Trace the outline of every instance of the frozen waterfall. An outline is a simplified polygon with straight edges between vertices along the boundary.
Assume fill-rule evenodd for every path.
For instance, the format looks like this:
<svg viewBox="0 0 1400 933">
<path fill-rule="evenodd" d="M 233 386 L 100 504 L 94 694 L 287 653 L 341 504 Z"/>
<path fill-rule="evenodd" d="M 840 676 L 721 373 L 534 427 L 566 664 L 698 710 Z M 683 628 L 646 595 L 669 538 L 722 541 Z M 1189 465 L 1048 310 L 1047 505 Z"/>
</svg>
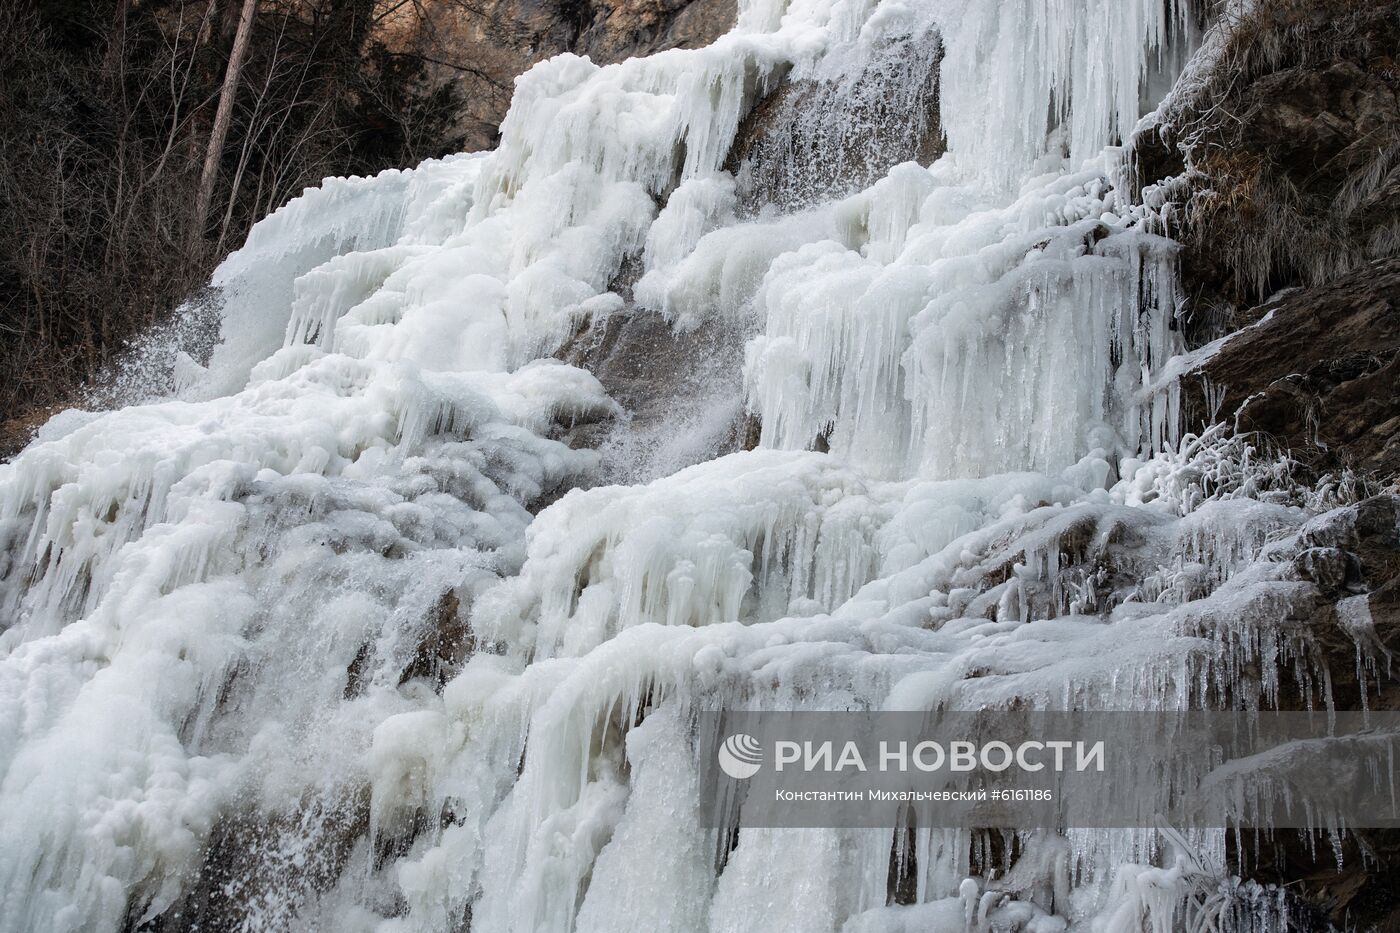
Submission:
<svg viewBox="0 0 1400 933">
<path fill-rule="evenodd" d="M 1177 436 L 1175 249 L 1127 182 L 1123 142 L 1200 40 L 1184 0 L 751 0 L 716 44 L 603 66 L 565 54 L 520 77 L 498 149 L 362 179 L 331 179 L 264 219 L 214 276 L 223 296 L 221 340 L 207 361 L 180 358 L 175 396 L 110 412 L 60 414 L 0 475 L 0 930 L 646 931 L 1163 930 L 1201 921 L 1226 845 L 1218 830 L 1026 833 L 998 887 L 976 869 L 988 857 L 972 833 L 924 830 L 895 847 L 915 867 L 916 903 L 889 903 L 890 831 L 741 829 L 722 865 L 696 811 L 697 776 L 683 723 L 695 709 L 734 706 L 781 709 L 1172 708 L 1217 701 L 1256 705 L 1304 682 L 1311 701 L 1329 702 L 1287 608 L 1306 597 L 1283 569 L 1332 502 L 1260 470 L 1243 442 Z M 590 340 L 646 316 L 732 360 L 698 384 L 680 378 L 703 354 L 656 369 L 655 405 L 689 413 L 704 441 L 656 455 L 626 439 L 641 423 L 590 371 Z M 731 156 L 758 103 L 786 86 L 793 125 L 769 136 L 763 172 Z M 889 120 L 944 137 L 947 151 L 927 166 Z M 918 113 L 872 113 L 864 81 L 881 81 Z M 870 168 L 856 191 L 829 187 L 830 165 Z M 879 134 L 841 126 L 843 111 L 881 122 Z"/>
</svg>

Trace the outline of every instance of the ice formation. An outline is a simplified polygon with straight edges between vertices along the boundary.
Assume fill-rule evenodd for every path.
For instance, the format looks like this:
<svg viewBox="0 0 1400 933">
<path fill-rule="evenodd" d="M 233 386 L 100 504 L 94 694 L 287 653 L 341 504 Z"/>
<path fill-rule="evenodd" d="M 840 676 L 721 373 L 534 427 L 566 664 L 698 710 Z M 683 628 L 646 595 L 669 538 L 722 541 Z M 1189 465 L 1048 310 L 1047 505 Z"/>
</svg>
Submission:
<svg viewBox="0 0 1400 933">
<path fill-rule="evenodd" d="M 927 709 L 1008 705 L 1169 708 L 1208 700 L 1257 704 L 1311 669 L 1296 619 L 1307 596 L 1286 571 L 1326 505 L 1260 473 L 1241 443 L 1179 437 L 1169 361 L 1178 352 L 1172 242 L 1145 231 L 1117 148 L 1193 41 L 1185 4 L 1171 0 L 753 0 L 714 46 L 602 66 L 565 54 L 520 77 L 499 149 L 363 179 L 329 180 L 264 220 L 214 277 L 224 296 L 221 341 L 205 365 L 182 358 L 176 396 L 103 414 L 64 413 L 0 474 L 0 839 L 0 930 L 113 931 L 139 928 L 356 931 L 543 930 L 1161 930 L 1216 922 L 1222 835 L 1208 830 L 1025 834 L 1016 863 L 994 883 L 974 871 L 979 842 L 969 833 L 922 830 L 895 852 L 914 874 L 915 904 L 889 904 L 890 832 L 742 829 L 722 865 L 700 820 L 684 717 L 700 707 Z M 747 341 L 740 391 L 761 428 L 756 450 L 691 450 L 693 462 L 642 485 L 594 486 L 599 455 L 564 443 L 579 426 L 627 417 L 586 369 L 549 359 L 599 320 L 658 312 L 680 333 L 713 329 Z M 947 153 L 932 164 L 897 163 L 854 192 L 801 184 L 824 148 L 866 145 L 838 124 L 865 74 L 924 102 L 935 62 Z M 758 182 L 726 162 L 746 114 L 785 81 L 827 88 L 795 105 L 822 108 Z"/>
</svg>

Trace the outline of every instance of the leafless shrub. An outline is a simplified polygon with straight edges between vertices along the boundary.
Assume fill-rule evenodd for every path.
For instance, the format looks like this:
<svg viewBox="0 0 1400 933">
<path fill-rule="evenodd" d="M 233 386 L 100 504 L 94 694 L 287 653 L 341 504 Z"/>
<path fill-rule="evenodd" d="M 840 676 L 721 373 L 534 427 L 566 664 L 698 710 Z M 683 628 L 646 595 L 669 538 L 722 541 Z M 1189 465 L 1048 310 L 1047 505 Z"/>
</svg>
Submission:
<svg viewBox="0 0 1400 933">
<path fill-rule="evenodd" d="M 366 174 L 454 150 L 460 102 L 452 71 L 435 63 L 430 31 L 419 3 L 396 0 L 258 0 L 246 39 L 245 58 L 228 100 L 228 129 L 221 142 L 211 133 L 244 0 L 19 0 L 0 9 L 0 229 L 0 454 L 15 449 L 53 408 L 107 398 L 102 388 L 82 394 L 81 383 L 104 371 L 127 344 L 169 315 L 206 280 L 219 257 L 238 245 L 259 218 L 327 175 Z M 209 211 L 200 218 L 200 180 L 214 151 Z"/>
</svg>

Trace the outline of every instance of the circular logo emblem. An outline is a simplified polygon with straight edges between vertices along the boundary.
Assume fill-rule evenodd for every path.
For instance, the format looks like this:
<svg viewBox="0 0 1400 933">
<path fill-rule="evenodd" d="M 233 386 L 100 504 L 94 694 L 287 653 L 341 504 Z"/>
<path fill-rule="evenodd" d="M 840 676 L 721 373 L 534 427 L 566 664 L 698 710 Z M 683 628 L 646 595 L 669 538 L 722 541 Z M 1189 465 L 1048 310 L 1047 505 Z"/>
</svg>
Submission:
<svg viewBox="0 0 1400 933">
<path fill-rule="evenodd" d="M 750 778 L 760 770 L 763 758 L 761 746 L 757 740 L 748 734 L 738 733 L 727 738 L 720 747 L 717 753 L 718 762 L 722 771 L 730 777 L 739 780 Z"/>
</svg>

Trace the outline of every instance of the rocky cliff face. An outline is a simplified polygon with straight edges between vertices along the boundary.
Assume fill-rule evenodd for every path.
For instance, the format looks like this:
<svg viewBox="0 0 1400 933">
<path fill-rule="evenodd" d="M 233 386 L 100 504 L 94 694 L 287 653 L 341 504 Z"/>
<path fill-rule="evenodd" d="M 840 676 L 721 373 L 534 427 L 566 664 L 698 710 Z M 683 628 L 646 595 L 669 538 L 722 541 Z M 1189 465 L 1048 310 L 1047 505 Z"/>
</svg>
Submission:
<svg viewBox="0 0 1400 933">
<path fill-rule="evenodd" d="M 1393 493 L 1400 478 L 1400 138 L 1400 3 L 1346 0 L 1270 0 L 1234 8 L 1211 56 L 1182 82 L 1157 121 L 1134 141 L 1142 182 L 1162 182 L 1164 232 L 1183 243 L 1180 266 L 1186 300 L 1182 323 L 1196 355 L 1182 382 L 1188 430 L 1220 423 L 1270 452 L 1285 453 L 1319 489 L 1350 486 L 1354 491 Z M 1364 500 L 1348 520 L 1299 541 L 1294 561 L 1297 579 L 1313 585 L 1315 604 L 1301 622 L 1313 633 L 1325 633 L 1354 611 L 1364 611 L 1387 653 L 1400 647 L 1400 550 L 1394 494 Z M 1253 854 L 1237 852 L 1239 870 L 1248 877 L 1284 885 L 1299 897 L 1301 929 L 1397 928 L 1400 918 L 1392 881 L 1400 861 L 1397 833 L 1362 833 L 1349 843 L 1350 851 L 1322 858 L 1299 845 L 1279 841 Z M 1396 708 L 1393 691 L 1365 700 L 1346 650 L 1326 656 L 1340 707 Z"/>
<path fill-rule="evenodd" d="M 1381 260 L 1326 285 L 1295 290 L 1254 310 L 1265 312 L 1261 319 L 1230 338 L 1195 370 L 1197 401 L 1240 431 L 1262 432 L 1290 450 L 1316 473 L 1350 468 L 1383 483 L 1400 475 L 1400 343 L 1400 259 Z"/>
<path fill-rule="evenodd" d="M 458 64 L 467 102 L 464 123 L 467 150 L 489 149 L 496 143 L 498 127 L 509 106 L 514 77 L 540 61 L 565 51 L 583 55 L 602 65 L 671 48 L 693 48 L 707 45 L 732 27 L 736 13 L 736 0 L 488 0 L 469 4 L 445 1 L 437 16 Z"/>
<path fill-rule="evenodd" d="M 1213 55 L 1179 84 L 1156 129 L 1156 176 L 1185 167 L 1185 227 L 1178 232 L 1188 248 L 1184 272 L 1198 299 L 1248 306 L 1290 285 L 1318 286 L 1396 252 L 1400 244 L 1400 161 L 1400 71 L 1393 56 L 1400 47 L 1400 12 L 1395 4 L 1348 0 L 1273 0 L 1231 17 Z"/>
<path fill-rule="evenodd" d="M 1168 185 L 1167 232 L 1184 243 L 1181 270 L 1189 300 L 1185 325 L 1197 346 L 1231 335 L 1186 378 L 1189 426 L 1197 429 L 1217 419 L 1273 442 L 1319 473 L 1351 469 L 1383 487 L 1400 475 L 1400 404 L 1395 391 L 1400 328 L 1400 77 L 1400 4 L 1333 0 L 1275 0 L 1233 12 L 1211 60 L 1184 80 L 1158 122 L 1136 140 L 1143 181 L 1175 177 Z"/>
</svg>

